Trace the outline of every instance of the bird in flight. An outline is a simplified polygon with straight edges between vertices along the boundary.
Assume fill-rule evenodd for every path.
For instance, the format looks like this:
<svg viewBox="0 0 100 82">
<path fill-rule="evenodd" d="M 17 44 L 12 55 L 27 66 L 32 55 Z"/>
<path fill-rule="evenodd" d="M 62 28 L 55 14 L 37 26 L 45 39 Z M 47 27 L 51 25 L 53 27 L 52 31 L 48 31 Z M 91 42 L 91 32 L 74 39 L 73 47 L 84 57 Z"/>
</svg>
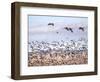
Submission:
<svg viewBox="0 0 100 82">
<path fill-rule="evenodd" d="M 80 30 L 84 31 L 84 27 L 79 27 L 79 31 Z"/>
<path fill-rule="evenodd" d="M 48 23 L 48 25 L 54 26 L 54 23 Z"/>
<path fill-rule="evenodd" d="M 66 27 L 63 29 L 66 29 L 68 31 L 73 32 L 73 29 L 71 28 Z"/>
</svg>

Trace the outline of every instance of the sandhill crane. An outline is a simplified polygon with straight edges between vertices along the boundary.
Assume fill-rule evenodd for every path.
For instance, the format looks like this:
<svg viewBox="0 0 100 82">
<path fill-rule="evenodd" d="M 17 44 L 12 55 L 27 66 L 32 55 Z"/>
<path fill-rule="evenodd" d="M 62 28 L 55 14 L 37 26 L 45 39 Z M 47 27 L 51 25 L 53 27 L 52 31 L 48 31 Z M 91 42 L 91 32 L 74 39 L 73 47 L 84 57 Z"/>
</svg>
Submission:
<svg viewBox="0 0 100 82">
<path fill-rule="evenodd" d="M 80 30 L 84 31 L 84 27 L 79 27 L 79 31 Z"/>
<path fill-rule="evenodd" d="M 58 34 L 60 32 L 55 32 Z"/>
<path fill-rule="evenodd" d="M 72 28 L 69 28 L 70 31 L 73 32 Z"/>
<path fill-rule="evenodd" d="M 69 28 L 67 27 L 63 28 L 66 29 L 68 32 L 69 30 Z"/>
<path fill-rule="evenodd" d="M 48 23 L 48 25 L 54 26 L 54 23 Z"/>
<path fill-rule="evenodd" d="M 73 32 L 72 28 L 65 27 L 64 29 L 66 29 L 68 31 Z"/>
</svg>

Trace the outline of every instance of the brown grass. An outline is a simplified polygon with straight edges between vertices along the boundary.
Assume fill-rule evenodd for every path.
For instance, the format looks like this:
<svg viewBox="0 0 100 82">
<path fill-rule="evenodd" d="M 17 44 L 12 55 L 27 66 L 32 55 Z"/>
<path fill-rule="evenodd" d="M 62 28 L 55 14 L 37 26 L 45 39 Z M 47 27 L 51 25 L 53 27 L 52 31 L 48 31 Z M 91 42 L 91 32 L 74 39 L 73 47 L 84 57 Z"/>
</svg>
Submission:
<svg viewBox="0 0 100 82">
<path fill-rule="evenodd" d="M 68 55 L 64 54 L 48 54 L 44 55 L 36 54 L 31 54 L 28 58 L 28 66 L 48 66 L 61 65 L 74 65 L 83 64 L 87 64 L 88 62 L 88 56 L 86 52 L 84 52 L 80 54 L 72 54 L 70 53 L 69 55 L 67 54 Z"/>
</svg>

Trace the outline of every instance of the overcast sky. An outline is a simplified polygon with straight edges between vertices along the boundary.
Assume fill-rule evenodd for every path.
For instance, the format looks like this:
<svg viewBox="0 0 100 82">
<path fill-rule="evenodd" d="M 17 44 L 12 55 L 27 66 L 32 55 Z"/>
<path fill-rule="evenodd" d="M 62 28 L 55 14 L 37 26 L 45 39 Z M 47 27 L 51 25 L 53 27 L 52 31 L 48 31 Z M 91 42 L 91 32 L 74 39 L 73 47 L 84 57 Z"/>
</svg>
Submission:
<svg viewBox="0 0 100 82">
<path fill-rule="evenodd" d="M 74 39 L 75 40 L 80 39 L 78 38 L 83 37 L 87 39 L 87 30 L 88 22 L 88 18 L 84 17 L 70 17 L 54 16 L 28 16 L 28 21 L 29 37 L 29 42 L 36 40 L 41 41 L 45 41 L 49 42 L 53 41 L 68 40 Z M 73 31 L 75 32 L 71 33 L 71 32 L 64 29 L 64 27 L 67 27 L 65 26 L 73 28 Z M 85 27 L 85 32 L 83 32 L 80 30 L 78 30 L 79 26 L 81 26 Z M 47 24 L 50 23 L 54 23 L 54 26 L 50 25 Z"/>
</svg>

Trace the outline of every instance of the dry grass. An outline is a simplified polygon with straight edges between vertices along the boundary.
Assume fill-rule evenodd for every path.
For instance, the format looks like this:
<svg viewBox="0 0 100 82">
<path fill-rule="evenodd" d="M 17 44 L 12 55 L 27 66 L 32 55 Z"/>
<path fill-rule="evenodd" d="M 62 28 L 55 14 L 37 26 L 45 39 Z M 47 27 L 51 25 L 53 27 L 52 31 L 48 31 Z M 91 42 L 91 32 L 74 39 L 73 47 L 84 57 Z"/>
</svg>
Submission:
<svg viewBox="0 0 100 82">
<path fill-rule="evenodd" d="M 77 54 L 71 54 L 73 53 L 67 54 L 56 54 L 58 53 L 52 54 L 47 54 L 43 55 L 42 53 L 42 55 L 38 54 L 33 54 L 29 55 L 28 60 L 28 66 L 47 66 L 62 65 L 74 65 L 83 64 L 87 64 L 88 62 L 88 56 L 86 52 L 83 52 L 80 54 L 81 53 Z"/>
</svg>

